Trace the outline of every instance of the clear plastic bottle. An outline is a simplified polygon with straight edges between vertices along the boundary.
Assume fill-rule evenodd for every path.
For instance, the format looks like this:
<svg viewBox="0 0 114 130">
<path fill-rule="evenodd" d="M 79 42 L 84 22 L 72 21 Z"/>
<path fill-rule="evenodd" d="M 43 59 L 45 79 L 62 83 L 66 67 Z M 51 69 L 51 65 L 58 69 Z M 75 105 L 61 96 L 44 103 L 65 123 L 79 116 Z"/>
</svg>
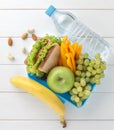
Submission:
<svg viewBox="0 0 114 130">
<path fill-rule="evenodd" d="M 109 43 L 107 42 L 97 34 L 90 29 L 85 25 L 75 16 L 71 13 L 69 12 L 61 11 L 57 10 L 54 6 L 51 5 L 46 11 L 45 13 L 50 17 L 51 17 L 54 23 L 57 30 L 61 35 L 61 37 L 65 36 L 67 35 L 72 42 L 78 42 L 78 43 L 83 45 L 83 53 L 89 53 L 91 59 L 93 57 L 96 53 L 100 53 L 101 55 L 102 60 L 107 60 L 109 56 L 111 51 L 111 47 Z"/>
</svg>

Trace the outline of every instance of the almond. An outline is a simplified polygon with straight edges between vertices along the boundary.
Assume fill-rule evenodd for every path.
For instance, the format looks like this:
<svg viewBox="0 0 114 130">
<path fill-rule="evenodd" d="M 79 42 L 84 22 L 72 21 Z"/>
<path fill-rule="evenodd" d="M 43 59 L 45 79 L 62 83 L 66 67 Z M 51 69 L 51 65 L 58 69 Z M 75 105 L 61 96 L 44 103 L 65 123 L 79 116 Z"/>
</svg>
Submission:
<svg viewBox="0 0 114 130">
<path fill-rule="evenodd" d="M 28 36 L 28 33 L 23 33 L 21 37 L 24 41 Z"/>
<path fill-rule="evenodd" d="M 11 46 L 13 45 L 13 41 L 11 37 L 9 37 L 8 40 L 8 45 Z"/>
<path fill-rule="evenodd" d="M 35 41 L 37 41 L 37 36 L 34 34 L 32 34 L 32 39 Z"/>
<path fill-rule="evenodd" d="M 27 64 L 27 60 L 25 58 L 24 63 L 26 66 Z"/>
</svg>

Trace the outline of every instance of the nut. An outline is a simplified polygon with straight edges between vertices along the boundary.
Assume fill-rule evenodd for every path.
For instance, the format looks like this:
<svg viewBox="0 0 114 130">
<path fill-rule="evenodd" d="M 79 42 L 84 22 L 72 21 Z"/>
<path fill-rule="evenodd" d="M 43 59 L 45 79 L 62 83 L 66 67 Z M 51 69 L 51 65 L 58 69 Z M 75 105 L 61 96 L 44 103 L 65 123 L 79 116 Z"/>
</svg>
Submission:
<svg viewBox="0 0 114 130">
<path fill-rule="evenodd" d="M 24 63 L 26 66 L 27 64 L 27 60 L 25 58 Z"/>
<path fill-rule="evenodd" d="M 9 37 L 8 40 L 8 45 L 11 46 L 13 45 L 13 41 L 11 37 Z"/>
<path fill-rule="evenodd" d="M 28 33 L 23 33 L 21 37 L 24 41 L 28 36 Z"/>
<path fill-rule="evenodd" d="M 35 41 L 37 41 L 37 36 L 34 34 L 32 34 L 32 39 Z"/>
<path fill-rule="evenodd" d="M 27 54 L 27 51 L 25 47 L 22 48 L 22 53 L 25 54 Z"/>
<path fill-rule="evenodd" d="M 10 54 L 8 54 L 8 58 L 11 62 L 12 61 L 16 58 Z"/>
<path fill-rule="evenodd" d="M 33 34 L 35 31 L 35 29 L 33 28 L 29 29 L 28 28 L 28 33 Z"/>
</svg>

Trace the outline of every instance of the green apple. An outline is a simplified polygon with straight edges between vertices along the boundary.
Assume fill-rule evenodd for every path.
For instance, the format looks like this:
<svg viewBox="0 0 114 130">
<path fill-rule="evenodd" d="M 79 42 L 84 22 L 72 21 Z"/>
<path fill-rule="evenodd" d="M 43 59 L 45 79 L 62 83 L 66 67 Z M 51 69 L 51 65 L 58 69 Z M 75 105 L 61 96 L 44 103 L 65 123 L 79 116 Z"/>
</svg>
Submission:
<svg viewBox="0 0 114 130">
<path fill-rule="evenodd" d="M 74 81 L 74 75 L 73 73 L 69 68 L 61 66 L 56 66 L 58 67 L 54 67 L 49 73 L 47 79 L 48 86 L 55 92 L 60 93 L 64 93 L 69 91 L 73 87 Z"/>
</svg>

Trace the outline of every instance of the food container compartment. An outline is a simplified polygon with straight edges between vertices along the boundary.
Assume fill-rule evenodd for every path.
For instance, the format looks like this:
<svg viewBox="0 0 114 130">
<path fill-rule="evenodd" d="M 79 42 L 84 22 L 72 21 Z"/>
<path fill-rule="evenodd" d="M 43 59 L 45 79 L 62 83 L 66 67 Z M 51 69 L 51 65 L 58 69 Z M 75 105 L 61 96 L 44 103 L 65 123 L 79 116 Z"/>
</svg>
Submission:
<svg viewBox="0 0 114 130">
<path fill-rule="evenodd" d="M 101 55 L 102 60 L 107 62 L 109 56 L 111 51 L 111 47 L 109 43 L 105 41 L 103 40 L 105 39 L 99 38 L 101 39 L 97 39 L 97 37 L 93 37 L 89 38 L 91 37 L 89 36 L 85 38 L 81 38 L 79 39 L 78 37 L 78 40 L 82 41 L 83 45 L 85 42 L 85 47 L 84 45 L 85 50 L 81 51 L 84 53 L 88 53 L 89 50 L 90 57 L 88 58 L 92 58 L 96 53 L 100 53 Z M 72 102 L 70 98 L 71 96 L 69 93 L 69 92 L 63 94 L 59 94 L 54 92 L 62 101 L 63 103 L 68 102 L 72 104 L 73 106 L 78 107 L 76 104 L 77 103 Z M 50 89 L 49 86 L 48 86 L 46 81 L 38 78 L 37 79 L 36 75 L 35 75 L 28 73 L 28 77 L 40 83 L 49 89 Z M 96 86 L 96 84 L 91 84 L 92 87 L 91 92 L 93 91 Z M 88 99 L 89 97 L 83 101 L 81 107 L 84 106 L 84 105 Z M 90 44 L 93 40 L 94 45 L 95 44 L 94 46 L 90 45 Z M 98 51 L 95 47 L 99 48 L 99 49 Z M 104 44 L 102 43 L 103 41 L 104 43 Z M 88 45 L 87 43 L 88 41 Z M 95 48 L 92 48 L 93 47 Z"/>
</svg>

